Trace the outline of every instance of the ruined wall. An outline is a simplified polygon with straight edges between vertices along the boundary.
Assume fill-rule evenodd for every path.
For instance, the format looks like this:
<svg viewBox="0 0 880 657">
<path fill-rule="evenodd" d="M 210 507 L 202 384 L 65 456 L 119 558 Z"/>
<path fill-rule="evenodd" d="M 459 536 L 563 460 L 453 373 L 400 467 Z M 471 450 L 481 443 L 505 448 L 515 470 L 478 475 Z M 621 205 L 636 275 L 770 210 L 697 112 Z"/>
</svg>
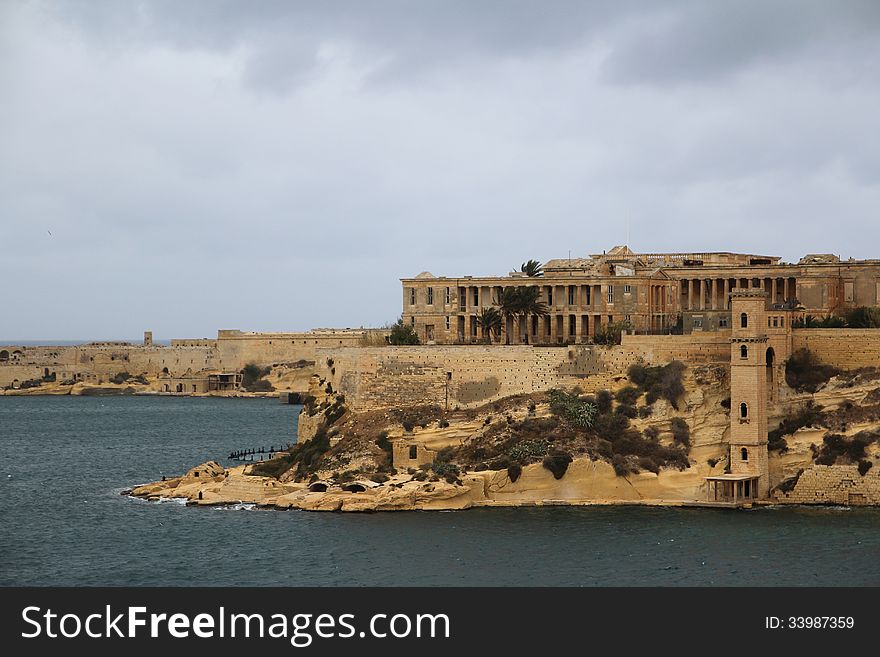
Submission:
<svg viewBox="0 0 880 657">
<path fill-rule="evenodd" d="M 871 468 L 864 476 L 859 473 L 856 465 L 834 465 L 830 466 L 814 465 L 804 470 L 793 490 L 787 493 L 775 491 L 774 496 L 777 501 L 786 503 L 805 504 L 870 505 L 880 505 L 880 468 Z"/>
<path fill-rule="evenodd" d="M 880 366 L 880 329 L 794 329 L 791 349 L 808 348 L 823 362 L 844 369 L 854 369 L 862 367 Z"/>
</svg>

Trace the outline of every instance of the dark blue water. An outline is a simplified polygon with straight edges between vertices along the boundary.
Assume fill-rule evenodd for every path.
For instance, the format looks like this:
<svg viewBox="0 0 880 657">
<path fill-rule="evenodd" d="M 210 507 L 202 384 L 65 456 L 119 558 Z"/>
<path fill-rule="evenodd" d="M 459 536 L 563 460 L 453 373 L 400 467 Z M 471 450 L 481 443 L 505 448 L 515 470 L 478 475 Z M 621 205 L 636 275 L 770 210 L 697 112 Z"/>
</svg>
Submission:
<svg viewBox="0 0 880 657">
<path fill-rule="evenodd" d="M 120 489 L 180 472 L 204 460 L 221 458 L 236 448 L 283 443 L 293 437 L 298 408 L 269 400 L 163 398 L 0 397 L 0 584 L 69 585 L 831 585 L 880 585 L 880 510 L 786 508 L 743 511 L 622 507 L 469 510 L 462 512 L 343 514 L 183 507 L 175 503 L 150 503 L 119 496 Z"/>
</svg>

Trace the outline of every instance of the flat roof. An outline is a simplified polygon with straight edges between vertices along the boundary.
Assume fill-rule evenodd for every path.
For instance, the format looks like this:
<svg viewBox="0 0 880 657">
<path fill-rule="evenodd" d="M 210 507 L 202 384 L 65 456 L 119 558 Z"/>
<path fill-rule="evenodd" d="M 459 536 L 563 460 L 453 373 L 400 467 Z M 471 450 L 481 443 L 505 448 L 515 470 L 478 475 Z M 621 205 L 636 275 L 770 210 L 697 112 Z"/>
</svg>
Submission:
<svg viewBox="0 0 880 657">
<path fill-rule="evenodd" d="M 760 475 L 734 474 L 724 474 L 722 475 L 708 476 L 704 478 L 708 481 L 741 481 L 758 479 Z"/>
</svg>

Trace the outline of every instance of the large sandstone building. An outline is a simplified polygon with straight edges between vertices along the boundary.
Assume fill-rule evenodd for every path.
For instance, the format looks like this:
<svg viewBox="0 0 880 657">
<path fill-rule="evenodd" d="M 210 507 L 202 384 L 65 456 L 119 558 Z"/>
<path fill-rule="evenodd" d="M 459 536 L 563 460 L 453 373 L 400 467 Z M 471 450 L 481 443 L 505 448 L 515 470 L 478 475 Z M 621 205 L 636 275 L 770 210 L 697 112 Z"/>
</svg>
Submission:
<svg viewBox="0 0 880 657">
<path fill-rule="evenodd" d="M 586 344 L 605 324 L 626 322 L 638 333 L 664 333 L 677 328 L 686 334 L 731 329 L 730 292 L 745 289 L 763 289 L 768 295 L 770 307 L 799 304 L 804 313 L 819 316 L 843 313 L 847 308 L 880 305 L 880 260 L 843 260 L 831 254 L 807 255 L 794 264 L 782 262 L 780 257 L 726 252 L 698 253 L 636 253 L 625 246 L 617 246 L 610 251 L 585 258 L 557 259 L 545 263 L 542 277 L 530 277 L 518 271 L 505 276 L 447 278 L 425 272 L 413 278 L 403 278 L 403 319 L 413 325 L 423 343 L 460 344 L 479 342 L 483 335 L 477 319 L 480 309 L 492 306 L 508 286 L 538 286 L 550 312 L 547 316 L 509 319 L 504 327 L 505 341 L 536 344 Z"/>
</svg>

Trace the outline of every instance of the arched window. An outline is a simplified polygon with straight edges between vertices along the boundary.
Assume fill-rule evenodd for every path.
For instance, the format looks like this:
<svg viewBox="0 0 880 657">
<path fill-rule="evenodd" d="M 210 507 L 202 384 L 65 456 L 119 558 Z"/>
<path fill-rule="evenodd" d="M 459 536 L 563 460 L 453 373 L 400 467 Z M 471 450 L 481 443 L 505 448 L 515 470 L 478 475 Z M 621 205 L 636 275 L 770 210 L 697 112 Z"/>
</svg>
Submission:
<svg viewBox="0 0 880 657">
<path fill-rule="evenodd" d="M 748 451 L 746 448 L 742 448 L 741 451 L 741 460 L 743 461 L 747 461 L 748 459 Z"/>
<path fill-rule="evenodd" d="M 748 417 L 748 405 L 744 402 L 740 404 L 740 417 L 744 419 Z"/>
<path fill-rule="evenodd" d="M 740 317 L 741 328 L 747 328 L 748 326 L 748 317 L 747 313 L 742 313 Z"/>
<path fill-rule="evenodd" d="M 748 347 L 745 345 L 741 345 L 740 350 L 740 356 L 743 360 L 748 358 Z"/>
</svg>

